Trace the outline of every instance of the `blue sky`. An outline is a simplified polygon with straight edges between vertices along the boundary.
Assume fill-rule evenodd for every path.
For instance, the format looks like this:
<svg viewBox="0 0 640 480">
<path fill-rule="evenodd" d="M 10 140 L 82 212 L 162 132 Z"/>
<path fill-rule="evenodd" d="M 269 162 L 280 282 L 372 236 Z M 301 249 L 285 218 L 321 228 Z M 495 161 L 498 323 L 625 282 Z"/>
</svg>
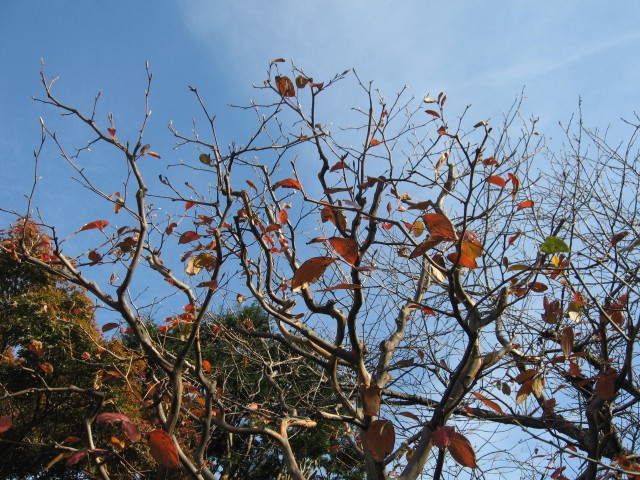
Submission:
<svg viewBox="0 0 640 480">
<path fill-rule="evenodd" d="M 263 81 L 269 60 L 280 56 L 291 60 L 319 79 L 353 67 L 364 81 L 372 80 L 388 96 L 408 84 L 416 97 L 446 91 L 450 104 L 461 110 L 468 104 L 478 119 L 498 119 L 524 87 L 526 98 L 523 114 L 539 116 L 542 134 L 561 137 L 557 124 L 574 114 L 581 96 L 587 125 L 619 128 L 619 117 L 631 118 L 639 103 L 640 66 L 636 60 L 640 45 L 640 3 L 629 1 L 612 4 L 593 0 L 480 2 L 463 0 L 454 2 L 396 1 L 335 1 L 315 2 L 273 1 L 157 0 L 152 3 L 131 1 L 4 1 L 0 5 L 0 57 L 4 66 L 0 81 L 0 160 L 4 169 L 0 203 L 4 208 L 23 207 L 22 194 L 29 190 L 31 154 L 38 141 L 39 115 L 49 121 L 52 112 L 30 99 L 42 93 L 39 81 L 40 58 L 45 60 L 48 75 L 60 76 L 57 93 L 69 103 L 88 108 L 97 90 L 103 90 L 105 111 L 116 111 L 122 129 L 128 121 L 133 129 L 141 116 L 145 61 L 149 61 L 154 74 L 152 140 L 170 142 L 163 128 L 170 120 L 188 122 L 195 109 L 186 85 L 199 86 L 213 111 L 224 112 L 227 103 L 243 103 L 254 95 L 250 84 Z M 47 207 L 60 216 L 78 201 L 66 190 L 51 203 L 65 170 L 59 163 L 41 164 L 41 191 Z M 340 109 L 359 98 L 347 89 L 334 98 Z M 229 121 L 223 127 L 230 140 L 241 127 Z M 76 126 L 55 125 L 69 136 Z"/>
</svg>

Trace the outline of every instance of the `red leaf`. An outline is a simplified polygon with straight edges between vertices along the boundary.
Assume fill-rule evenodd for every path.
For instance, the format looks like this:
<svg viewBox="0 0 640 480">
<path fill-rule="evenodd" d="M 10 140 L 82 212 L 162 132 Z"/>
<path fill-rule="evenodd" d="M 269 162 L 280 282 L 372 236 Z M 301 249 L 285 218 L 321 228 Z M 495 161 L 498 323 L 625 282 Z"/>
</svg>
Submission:
<svg viewBox="0 0 640 480">
<path fill-rule="evenodd" d="M 395 432 L 392 422 L 388 420 L 373 420 L 367 430 L 367 446 L 373 458 L 377 462 L 382 462 L 393 450 L 395 442 Z"/>
<path fill-rule="evenodd" d="M 437 118 L 440 118 L 440 114 L 437 112 L 433 110 L 425 110 L 426 113 L 433 116 Z"/>
<path fill-rule="evenodd" d="M 128 421 L 122 421 L 122 430 L 124 434 L 128 437 L 131 442 L 135 442 L 140 441 L 141 435 L 137 427 L 133 424 Z"/>
<path fill-rule="evenodd" d="M 104 324 L 101 329 L 103 333 L 114 329 L 119 327 L 119 324 L 114 322 Z"/>
<path fill-rule="evenodd" d="M 599 376 L 596 382 L 595 387 L 596 392 L 601 399 L 605 401 L 610 401 L 614 399 L 616 395 L 615 388 L 615 380 L 614 375 L 607 374 L 609 375 Z"/>
<path fill-rule="evenodd" d="M 337 253 L 346 261 L 351 265 L 355 264 L 359 257 L 358 246 L 357 242 L 354 239 L 346 238 L 333 237 L 328 239 L 329 242 Z"/>
<path fill-rule="evenodd" d="M 629 232 L 627 231 L 622 231 L 612 236 L 610 242 L 611 246 L 614 246 L 618 244 L 623 238 L 629 234 Z"/>
<path fill-rule="evenodd" d="M 523 232 L 520 230 L 513 235 L 514 236 L 509 237 L 508 242 L 509 247 L 511 245 L 521 236 Z"/>
<path fill-rule="evenodd" d="M 106 227 L 109 223 L 108 221 L 104 220 L 98 220 L 91 222 L 84 225 L 78 232 L 93 229 L 98 229 L 102 231 L 104 227 Z"/>
<path fill-rule="evenodd" d="M 370 141 L 370 146 L 377 146 L 383 143 L 373 137 Z"/>
<path fill-rule="evenodd" d="M 521 210 L 527 208 L 531 208 L 535 205 L 534 204 L 533 200 L 526 200 L 522 202 L 517 206 L 517 210 Z"/>
<path fill-rule="evenodd" d="M 455 428 L 452 426 L 445 426 L 432 431 L 431 438 L 434 445 L 440 448 L 445 448 L 449 446 L 452 440 L 455 433 Z"/>
<path fill-rule="evenodd" d="M 335 262 L 335 259 L 330 257 L 314 257 L 304 262 L 296 271 L 291 281 L 291 289 L 295 292 L 307 287 L 310 284 L 316 281 L 321 277 L 328 266 Z"/>
<path fill-rule="evenodd" d="M 86 457 L 87 455 L 87 451 L 88 450 L 84 449 L 82 450 L 78 450 L 68 456 L 66 461 L 64 465 L 69 466 L 76 464 Z"/>
<path fill-rule="evenodd" d="M 281 225 L 285 225 L 287 223 L 288 219 L 288 215 L 286 210 L 280 210 L 279 214 L 278 215 L 278 219 Z"/>
<path fill-rule="evenodd" d="M 489 176 L 486 180 L 487 182 L 500 187 L 500 188 L 504 188 L 506 186 L 507 182 L 505 179 L 499 176 L 491 175 L 493 176 Z"/>
<path fill-rule="evenodd" d="M 113 140 L 117 142 L 116 131 L 116 129 L 114 128 L 107 128 L 108 133 L 109 133 Z"/>
<path fill-rule="evenodd" d="M 549 287 L 545 284 L 540 282 L 532 282 L 527 286 L 533 291 L 538 293 L 546 291 Z"/>
<path fill-rule="evenodd" d="M 437 237 L 443 240 L 456 240 L 456 234 L 453 225 L 446 215 L 435 213 L 427 213 L 422 216 L 426 227 L 432 237 Z"/>
<path fill-rule="evenodd" d="M 12 425 L 12 421 L 11 417 L 7 416 L 3 416 L 5 417 L 0 417 L 0 433 L 3 433 L 9 429 Z"/>
<path fill-rule="evenodd" d="M 286 97 L 291 97 L 295 96 L 295 90 L 292 81 L 286 76 L 276 76 L 275 78 L 276 82 L 276 86 L 278 91 L 281 96 Z"/>
<path fill-rule="evenodd" d="M 96 415 L 96 421 L 102 423 L 111 423 L 115 422 L 122 421 L 130 422 L 130 418 L 126 415 L 120 413 L 114 412 L 106 412 Z"/>
<path fill-rule="evenodd" d="M 495 157 L 493 157 L 486 159 L 482 160 L 483 165 L 488 166 L 493 166 L 498 165 L 498 162 Z"/>
<path fill-rule="evenodd" d="M 465 467 L 473 468 L 477 467 L 475 452 L 469 441 L 461 433 L 454 432 L 453 438 L 449 447 L 449 452 L 454 460 L 461 465 Z"/>
<path fill-rule="evenodd" d="M 186 231 L 180 236 L 179 243 L 180 244 L 181 244 L 189 243 L 198 239 L 202 237 L 194 231 Z"/>
<path fill-rule="evenodd" d="M 193 206 L 197 204 L 193 201 L 189 201 L 185 202 L 185 211 L 188 210 L 193 207 Z"/>
<path fill-rule="evenodd" d="M 166 431 L 159 429 L 149 432 L 148 441 L 151 455 L 158 464 L 167 468 L 176 468 L 179 464 L 179 457 L 177 449 L 170 436 Z"/>
<path fill-rule="evenodd" d="M 39 368 L 45 373 L 48 374 L 52 374 L 54 371 L 54 366 L 49 363 L 41 363 L 43 364 L 39 364 Z"/>
<path fill-rule="evenodd" d="M 275 183 L 272 188 L 274 190 L 280 187 L 285 188 L 290 188 L 300 190 L 302 190 L 302 187 L 299 181 L 295 179 L 289 178 L 282 180 Z"/>
<path fill-rule="evenodd" d="M 88 257 L 91 262 L 95 264 L 95 263 L 99 262 L 102 258 L 102 257 L 97 251 L 93 250 L 89 252 Z"/>
</svg>

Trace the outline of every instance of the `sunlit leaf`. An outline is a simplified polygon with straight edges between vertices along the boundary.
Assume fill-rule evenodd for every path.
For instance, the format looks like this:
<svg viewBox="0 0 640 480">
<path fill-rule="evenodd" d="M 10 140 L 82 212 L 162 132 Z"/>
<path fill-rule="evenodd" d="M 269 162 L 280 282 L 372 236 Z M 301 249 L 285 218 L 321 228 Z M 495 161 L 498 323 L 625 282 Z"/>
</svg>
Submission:
<svg viewBox="0 0 640 480">
<path fill-rule="evenodd" d="M 381 144 L 382 142 L 374 138 L 373 137 L 370 141 L 370 146 L 377 146 Z"/>
<path fill-rule="evenodd" d="M 476 468 L 477 466 L 475 453 L 473 448 L 468 439 L 458 432 L 454 432 L 453 437 L 449 446 L 449 452 L 454 460 L 463 467 Z"/>
<path fill-rule="evenodd" d="M 292 291 L 297 292 L 306 287 L 310 284 L 318 280 L 323 274 L 328 266 L 335 262 L 335 259 L 331 257 L 314 257 L 304 262 L 296 271 L 290 283 Z"/>
<path fill-rule="evenodd" d="M 416 220 L 413 224 L 411 229 L 413 234 L 416 238 L 421 236 L 424 232 L 425 228 L 425 226 L 423 222 L 419 220 Z"/>
<path fill-rule="evenodd" d="M 521 210 L 527 208 L 531 208 L 535 205 L 534 204 L 533 200 L 526 200 L 522 202 L 517 206 L 517 210 Z"/>
<path fill-rule="evenodd" d="M 508 182 L 503 178 L 499 176 L 493 175 L 489 176 L 486 180 L 487 182 L 500 187 L 500 188 L 504 188 Z"/>
<path fill-rule="evenodd" d="M 328 239 L 328 241 L 336 252 L 348 263 L 352 265 L 355 264 L 359 257 L 358 246 L 357 242 L 355 240 L 348 238 L 333 237 Z"/>
<path fill-rule="evenodd" d="M 477 392 L 472 392 L 472 394 L 488 407 L 501 414 L 503 414 L 503 411 L 499 404 L 489 399 L 483 395 Z"/>
<path fill-rule="evenodd" d="M 38 340 L 32 339 L 28 347 L 29 350 L 37 356 L 37 357 L 42 358 L 44 354 L 44 346 L 42 342 Z"/>
<path fill-rule="evenodd" d="M 197 275 L 203 268 L 209 271 L 213 270 L 216 264 L 216 258 L 212 255 L 208 253 L 201 253 L 196 256 L 191 257 L 187 263 L 185 270 L 185 273 L 190 276 Z"/>
<path fill-rule="evenodd" d="M 562 252 L 570 252 L 569 246 L 561 239 L 555 236 L 548 236 L 545 240 L 543 244 L 540 245 L 540 250 L 544 253 L 550 254 L 554 254 Z"/>
<path fill-rule="evenodd" d="M 272 188 L 275 190 L 280 187 L 285 188 L 289 188 L 298 190 L 302 190 L 302 187 L 299 181 L 295 179 L 291 178 L 287 178 L 287 179 L 282 180 L 275 183 Z"/>
<path fill-rule="evenodd" d="M 392 422 L 388 420 L 373 420 L 367 430 L 367 446 L 373 459 L 377 462 L 382 462 L 393 450 L 395 442 L 395 432 Z"/>
<path fill-rule="evenodd" d="M 438 171 L 447 160 L 450 154 L 450 152 L 449 151 L 445 151 L 440 157 L 436 163 L 434 169 L 436 176 L 438 175 Z"/>
<path fill-rule="evenodd" d="M 447 448 L 451 444 L 453 437 L 455 433 L 455 427 L 451 426 L 444 426 L 433 431 L 431 435 L 432 443 L 436 446 L 440 448 Z"/>
<path fill-rule="evenodd" d="M 516 395 L 516 405 L 519 405 L 523 403 L 528 397 L 531 393 L 532 389 L 532 380 L 526 380 L 522 385 Z"/>
<path fill-rule="evenodd" d="M 456 239 L 456 233 L 453 225 L 446 215 L 435 213 L 427 213 L 422 216 L 426 227 L 432 237 L 436 237 L 444 240 L 448 240 L 452 241 Z"/>
<path fill-rule="evenodd" d="M 79 232 L 92 229 L 98 229 L 102 231 L 109 223 L 108 221 L 104 220 L 98 220 L 87 223 L 79 230 Z"/>
<path fill-rule="evenodd" d="M 275 78 L 276 82 L 276 86 L 278 91 L 281 96 L 286 97 L 291 97 L 295 96 L 295 90 L 291 79 L 286 76 L 276 76 Z"/>
<path fill-rule="evenodd" d="M 40 366 L 39 367 L 44 373 L 48 374 L 52 374 L 54 371 L 54 366 L 49 363 L 42 363 L 38 365 Z"/>
<path fill-rule="evenodd" d="M 165 430 L 158 429 L 148 433 L 148 442 L 151 455 L 158 464 L 167 468 L 176 468 L 179 464 L 179 457 L 178 452 L 170 436 Z"/>
</svg>

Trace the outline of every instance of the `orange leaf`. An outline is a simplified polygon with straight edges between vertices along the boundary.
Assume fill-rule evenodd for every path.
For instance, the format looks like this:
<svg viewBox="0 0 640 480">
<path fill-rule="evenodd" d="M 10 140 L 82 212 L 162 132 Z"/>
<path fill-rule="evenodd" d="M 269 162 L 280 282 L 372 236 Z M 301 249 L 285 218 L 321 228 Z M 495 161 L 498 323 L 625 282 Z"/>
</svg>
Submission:
<svg viewBox="0 0 640 480">
<path fill-rule="evenodd" d="M 28 347 L 29 350 L 37 356 L 37 357 L 42 358 L 44 354 L 44 347 L 42 342 L 34 339 L 35 340 L 31 340 L 30 344 Z"/>
<path fill-rule="evenodd" d="M 286 76 L 276 76 L 275 78 L 276 82 L 276 86 L 278 91 L 281 96 L 286 97 L 291 97 L 295 96 L 295 90 L 292 81 Z"/>
<path fill-rule="evenodd" d="M 357 242 L 354 239 L 346 238 L 333 237 L 328 239 L 329 242 L 336 252 L 347 262 L 352 265 L 358 260 L 359 255 Z"/>
<path fill-rule="evenodd" d="M 533 291 L 538 293 L 546 291 L 549 287 L 545 284 L 540 282 L 532 282 L 527 286 Z"/>
<path fill-rule="evenodd" d="M 529 379 L 523 383 L 516 395 L 516 405 L 523 403 L 530 394 L 532 389 L 533 380 Z"/>
<path fill-rule="evenodd" d="M 93 250 L 89 252 L 88 257 L 91 262 L 95 264 L 95 263 L 99 262 L 102 258 L 102 257 L 99 253 L 94 250 Z"/>
<path fill-rule="evenodd" d="M 398 415 L 401 415 L 414 420 L 420 423 L 421 421 L 419 417 L 415 414 L 411 412 L 407 411 L 402 411 L 404 412 L 399 412 Z"/>
<path fill-rule="evenodd" d="M 418 244 L 408 257 L 410 259 L 416 258 L 426 253 L 429 249 L 433 248 L 442 242 L 442 240 L 439 236 L 435 238 L 430 236 L 422 242 Z"/>
<path fill-rule="evenodd" d="M 44 373 L 48 374 L 52 374 L 54 371 L 54 367 L 49 363 L 43 363 L 39 365 L 39 367 Z"/>
<path fill-rule="evenodd" d="M 336 259 L 329 257 L 314 257 L 304 262 L 296 271 L 291 281 L 291 289 L 295 292 L 307 287 L 310 284 L 318 280 L 323 274 L 328 266 L 332 264 Z"/>
<path fill-rule="evenodd" d="M 274 190 L 280 187 L 285 188 L 290 188 L 300 190 L 302 190 L 302 187 L 299 181 L 295 179 L 289 178 L 282 180 L 275 183 L 272 188 Z"/>
<path fill-rule="evenodd" d="M 205 359 L 205 360 L 202 361 L 202 367 L 206 372 L 210 372 L 211 370 L 211 365 L 209 361 Z"/>
<path fill-rule="evenodd" d="M 179 240 L 179 244 L 183 244 L 192 242 L 193 241 L 197 240 L 202 237 L 194 231 L 185 231 L 181 236 Z"/>
<path fill-rule="evenodd" d="M 456 240 L 456 234 L 453 225 L 446 215 L 435 213 L 427 213 L 422 216 L 425 225 L 431 236 L 440 238 L 443 240 Z"/>
<path fill-rule="evenodd" d="M 113 140 L 117 142 L 116 131 L 116 129 L 112 128 L 107 128 L 108 133 L 109 133 Z"/>
<path fill-rule="evenodd" d="M 455 427 L 451 426 L 444 426 L 437 429 L 432 432 L 431 437 L 432 441 L 434 445 L 440 448 L 445 448 L 450 445 L 452 440 L 455 433 Z"/>
<path fill-rule="evenodd" d="M 522 202 L 517 206 L 517 210 L 521 210 L 527 208 L 531 208 L 534 206 L 534 202 L 531 200 L 526 200 Z"/>
<path fill-rule="evenodd" d="M 376 462 L 382 462 L 393 450 L 395 442 L 395 432 L 392 422 L 388 420 L 374 420 L 371 423 L 367 431 L 367 446 L 373 458 Z"/>
<path fill-rule="evenodd" d="M 161 157 L 158 153 L 151 151 L 147 151 L 146 154 L 147 155 L 154 157 L 158 159 L 162 158 Z"/>
<path fill-rule="evenodd" d="M 495 157 L 490 157 L 490 158 L 482 160 L 483 165 L 488 166 L 493 166 L 498 165 L 498 162 Z"/>
<path fill-rule="evenodd" d="M 449 446 L 449 452 L 454 460 L 461 465 L 465 467 L 473 468 L 477 467 L 475 452 L 469 441 L 461 433 L 454 432 L 452 440 Z"/>
<path fill-rule="evenodd" d="M 486 180 L 487 182 L 500 187 L 500 188 L 504 188 L 506 185 L 507 181 L 503 178 L 499 176 L 491 175 L 493 176 L 489 176 Z"/>
<path fill-rule="evenodd" d="M 167 468 L 176 468 L 179 464 L 179 458 L 177 449 L 170 436 L 165 430 L 157 429 L 149 433 L 148 438 L 148 442 L 151 455 L 158 464 Z"/>
<path fill-rule="evenodd" d="M 472 394 L 488 407 L 501 414 L 503 414 L 503 411 L 501 407 L 495 402 L 487 398 L 483 395 L 479 393 L 475 392 L 472 392 Z"/>
<path fill-rule="evenodd" d="M 98 220 L 91 222 L 84 225 L 78 232 L 93 229 L 98 229 L 102 231 L 104 227 L 106 227 L 109 223 L 108 221 L 104 220 Z"/>
<path fill-rule="evenodd" d="M 373 137 L 370 141 L 370 146 L 377 146 L 383 143 Z"/>
<path fill-rule="evenodd" d="M 288 215 L 286 211 L 287 210 L 280 210 L 279 214 L 278 215 L 278 219 L 280 223 L 280 224 L 284 225 L 287 223 L 288 219 Z"/>
<path fill-rule="evenodd" d="M 252 181 L 250 180 L 246 180 L 246 182 L 257 194 L 258 190 L 256 184 Z"/>
</svg>

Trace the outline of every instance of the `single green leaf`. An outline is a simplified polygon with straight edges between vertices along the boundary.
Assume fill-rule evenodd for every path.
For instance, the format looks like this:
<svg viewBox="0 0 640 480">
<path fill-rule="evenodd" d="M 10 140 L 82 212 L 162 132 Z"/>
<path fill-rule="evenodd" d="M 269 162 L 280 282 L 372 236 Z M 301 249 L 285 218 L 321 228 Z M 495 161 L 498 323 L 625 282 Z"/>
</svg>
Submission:
<svg viewBox="0 0 640 480">
<path fill-rule="evenodd" d="M 562 252 L 569 252 L 570 250 L 568 245 L 561 239 L 557 237 L 553 236 L 548 236 L 540 247 L 540 250 L 544 253 L 550 254 L 554 254 Z"/>
</svg>

